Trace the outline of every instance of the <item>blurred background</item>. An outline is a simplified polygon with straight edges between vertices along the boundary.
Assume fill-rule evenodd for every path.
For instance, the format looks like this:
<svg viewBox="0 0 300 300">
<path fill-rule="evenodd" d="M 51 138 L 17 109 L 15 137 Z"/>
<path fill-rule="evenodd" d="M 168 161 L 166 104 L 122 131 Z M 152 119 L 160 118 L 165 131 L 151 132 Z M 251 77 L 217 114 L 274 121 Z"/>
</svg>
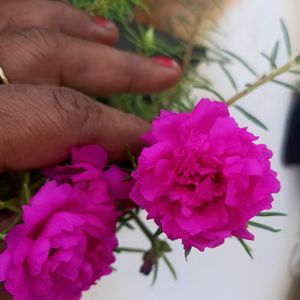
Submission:
<svg viewBox="0 0 300 300">
<path fill-rule="evenodd" d="M 290 263 L 292 252 L 299 239 L 300 227 L 300 166 L 286 166 L 282 160 L 282 151 L 286 138 L 286 129 L 291 103 L 295 100 L 291 91 L 275 84 L 270 83 L 242 99 L 239 104 L 264 122 L 270 130 L 264 131 L 234 110 L 232 111 L 241 126 L 248 126 L 251 132 L 261 137 L 259 141 L 266 144 L 275 152 L 272 161 L 273 167 L 279 174 L 282 186 L 281 192 L 275 196 L 274 210 L 286 213 L 288 217 L 267 219 L 266 224 L 283 230 L 276 234 L 261 230 L 253 230 L 256 236 L 255 241 L 251 243 L 254 259 L 253 261 L 248 257 L 236 240 L 228 240 L 222 247 L 207 250 L 203 253 L 192 251 L 186 263 L 181 244 L 173 242 L 174 250 L 170 256 L 178 275 L 178 280 L 174 281 L 168 269 L 161 263 L 157 283 L 151 287 L 151 279 L 140 274 L 141 256 L 136 254 L 121 254 L 115 266 L 117 272 L 106 278 L 98 285 L 84 295 L 83 300 L 139 300 L 164 300 L 169 299 L 176 300 L 191 299 L 214 300 L 286 300 L 293 281 L 290 270 Z M 217 17 L 208 6 L 206 14 L 211 14 L 214 19 L 218 18 L 218 33 L 211 33 L 210 38 L 218 42 L 222 47 L 230 49 L 245 58 L 260 73 L 264 73 L 268 68 L 268 63 L 259 53 L 264 52 L 269 53 L 278 39 L 282 39 L 282 32 L 280 26 L 280 18 L 284 18 L 290 33 L 294 53 L 300 53 L 300 34 L 299 29 L 300 0 L 229 0 L 224 3 Z M 216 88 L 229 99 L 234 93 L 225 76 L 215 65 L 206 63 L 199 66 L 199 71 L 212 79 Z M 147 243 L 143 236 L 124 229 L 119 239 L 121 245 L 139 246 Z M 230 68 L 231 73 L 235 75 L 239 88 L 243 88 L 246 83 L 254 80 L 253 76 L 239 64 L 233 64 Z M 211 96 L 211 94 L 202 90 L 193 90 L 196 98 Z M 157 9 L 157 14 L 161 13 L 163 0 L 156 0 L 151 2 Z M 283 44 L 279 57 L 279 61 L 286 62 Z M 300 300 L 300 293 L 291 298 L 291 300 Z M 183 34 L 180 27 L 176 29 L 181 37 Z M 286 79 L 296 84 L 295 77 Z M 157 23 L 164 18 L 160 15 Z M 165 26 L 163 23 L 156 26 Z"/>
</svg>

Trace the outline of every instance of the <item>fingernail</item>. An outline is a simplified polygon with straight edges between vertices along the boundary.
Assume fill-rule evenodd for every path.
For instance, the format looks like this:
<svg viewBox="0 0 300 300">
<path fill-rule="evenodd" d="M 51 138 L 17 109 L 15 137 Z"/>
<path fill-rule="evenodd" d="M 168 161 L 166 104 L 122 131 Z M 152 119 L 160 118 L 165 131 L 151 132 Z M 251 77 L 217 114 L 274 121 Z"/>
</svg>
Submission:
<svg viewBox="0 0 300 300">
<path fill-rule="evenodd" d="M 94 16 L 94 20 L 96 24 L 102 27 L 104 27 L 108 29 L 112 29 L 116 28 L 115 24 L 112 22 L 111 21 L 99 16 L 96 16 L 95 18 Z"/>
<path fill-rule="evenodd" d="M 175 60 L 165 56 L 156 56 L 152 57 L 153 60 L 162 66 L 167 67 L 172 67 L 179 68 L 179 65 Z"/>
</svg>

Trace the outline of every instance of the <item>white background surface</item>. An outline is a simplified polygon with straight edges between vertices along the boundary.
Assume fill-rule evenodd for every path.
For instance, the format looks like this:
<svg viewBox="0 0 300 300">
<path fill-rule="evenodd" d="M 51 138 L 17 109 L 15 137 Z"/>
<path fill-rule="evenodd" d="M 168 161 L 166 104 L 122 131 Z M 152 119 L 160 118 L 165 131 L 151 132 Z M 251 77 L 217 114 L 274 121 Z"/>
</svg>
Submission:
<svg viewBox="0 0 300 300">
<path fill-rule="evenodd" d="M 278 171 L 282 186 L 280 194 L 275 196 L 274 210 L 286 212 L 289 218 L 276 218 L 267 220 L 268 224 L 283 230 L 280 234 L 273 234 L 259 230 L 255 230 L 256 240 L 251 246 L 254 250 L 254 261 L 250 260 L 235 240 L 230 240 L 224 245 L 216 249 L 209 250 L 203 253 L 193 251 L 186 264 L 180 243 L 174 243 L 174 251 L 170 257 L 176 268 L 178 275 L 178 281 L 174 282 L 166 267 L 161 264 L 157 284 L 151 288 L 151 278 L 147 278 L 139 274 L 138 270 L 141 264 L 141 256 L 133 254 L 124 254 L 118 257 L 118 261 L 115 266 L 119 270 L 108 277 L 101 280 L 100 284 L 84 295 L 83 300 L 169 300 L 198 299 L 205 300 L 283 300 L 289 283 L 288 262 L 291 250 L 296 241 L 299 232 L 300 182 L 300 173 L 298 168 L 285 168 L 281 162 L 281 152 L 291 93 L 283 88 L 270 84 L 242 100 L 240 104 L 265 122 L 269 128 L 269 132 L 265 132 L 253 125 L 237 113 L 233 112 L 242 126 L 249 126 L 250 130 L 261 137 L 260 141 L 267 144 L 274 151 L 273 168 Z M 268 70 L 267 62 L 258 54 L 263 51 L 270 53 L 276 40 L 281 38 L 279 21 L 280 17 L 284 17 L 289 27 L 292 37 L 295 53 L 300 52 L 300 32 L 298 37 L 298 28 L 300 22 L 296 22 L 300 15 L 300 0 L 237 0 L 237 5 L 225 14 L 220 26 L 224 35 L 221 40 L 225 47 L 239 53 L 254 65 L 258 71 L 263 72 Z M 201 66 L 202 70 L 211 74 L 215 79 L 218 89 L 229 98 L 233 92 L 223 75 L 209 66 Z M 142 235 L 134 234 L 125 230 L 121 236 L 120 241 L 121 246 L 138 246 L 142 247 L 147 244 Z M 243 69 L 238 66 L 232 68 L 233 74 L 236 74 L 241 88 L 253 78 Z M 284 47 L 282 47 L 282 63 L 284 63 Z M 207 96 L 197 90 L 198 97 Z"/>
</svg>

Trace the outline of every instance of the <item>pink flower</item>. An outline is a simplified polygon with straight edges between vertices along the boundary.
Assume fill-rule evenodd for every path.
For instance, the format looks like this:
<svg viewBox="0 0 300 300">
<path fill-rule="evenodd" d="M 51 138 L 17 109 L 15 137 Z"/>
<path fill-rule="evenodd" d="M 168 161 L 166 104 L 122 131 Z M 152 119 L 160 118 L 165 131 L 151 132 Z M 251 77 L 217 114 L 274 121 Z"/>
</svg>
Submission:
<svg viewBox="0 0 300 300">
<path fill-rule="evenodd" d="M 202 251 L 207 247 L 215 247 L 223 243 L 225 238 L 233 236 L 245 239 L 254 239 L 253 235 L 247 231 L 247 224 L 249 220 L 263 210 L 271 208 L 272 198 L 271 194 L 280 191 L 280 184 L 270 166 L 271 151 L 264 145 L 255 145 L 256 138 L 244 128 L 239 128 L 234 119 L 230 117 L 227 106 L 223 103 L 202 99 L 191 113 L 176 113 L 162 111 L 160 117 L 154 120 L 152 126 L 152 131 L 143 137 L 151 146 L 143 150 L 138 161 L 138 167 L 133 176 L 136 182 L 131 194 L 131 199 L 148 212 L 148 219 L 154 219 L 168 237 L 173 240 L 181 239 L 185 248 L 195 247 Z"/>
<path fill-rule="evenodd" d="M 58 166 L 44 171 L 53 179 L 46 183 L 36 195 L 31 199 L 29 204 L 23 207 L 23 223 L 14 227 L 6 237 L 7 248 L 0 256 L 0 281 L 5 281 L 5 287 L 13 295 L 15 300 L 75 300 L 80 299 L 82 291 L 87 290 L 99 279 L 103 276 L 111 273 L 110 265 L 114 262 L 113 251 L 117 245 L 115 231 L 118 214 L 115 209 L 114 196 L 122 198 L 128 196 L 128 183 L 120 181 L 125 174 L 115 167 L 105 172 L 101 171 L 106 165 L 106 152 L 98 146 L 89 146 L 80 148 L 72 148 L 72 164 L 68 166 Z M 110 194 L 110 185 L 115 187 L 114 194 Z M 106 178 L 106 172 L 110 172 L 108 178 Z M 118 180 L 119 186 L 114 182 Z"/>
</svg>

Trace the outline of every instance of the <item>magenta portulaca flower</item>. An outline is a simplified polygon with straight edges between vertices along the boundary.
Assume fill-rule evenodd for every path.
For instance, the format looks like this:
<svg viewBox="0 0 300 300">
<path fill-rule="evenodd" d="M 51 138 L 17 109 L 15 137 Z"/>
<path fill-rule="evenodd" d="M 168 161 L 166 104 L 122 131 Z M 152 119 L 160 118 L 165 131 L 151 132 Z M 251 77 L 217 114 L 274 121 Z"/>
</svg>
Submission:
<svg viewBox="0 0 300 300">
<path fill-rule="evenodd" d="M 162 111 L 160 116 L 153 121 L 152 131 L 143 137 L 151 146 L 144 149 L 139 157 L 137 170 L 132 174 L 136 182 L 131 194 L 132 200 L 148 212 L 148 219 L 153 219 L 168 237 L 173 240 L 181 239 L 185 248 L 195 247 L 202 251 L 207 247 L 215 247 L 223 243 L 226 238 L 234 236 L 244 239 L 254 239 L 253 235 L 247 230 L 247 224 L 249 220 L 260 212 L 271 208 L 272 194 L 278 192 L 280 188 L 280 184 L 270 166 L 270 159 L 273 153 L 264 145 L 258 145 L 254 143 L 256 138 L 244 128 L 239 128 L 235 121 L 229 114 L 226 104 L 202 99 L 191 113 L 177 113 Z"/>
<path fill-rule="evenodd" d="M 13 296 L 14 300 L 76 300 L 80 299 L 82 291 L 87 290 L 99 279 L 103 276 L 111 273 L 111 265 L 114 261 L 113 251 L 117 246 L 115 231 L 118 214 L 115 209 L 115 201 L 116 197 L 127 199 L 131 184 L 122 180 L 126 174 L 122 171 L 113 167 L 104 172 L 103 170 L 106 165 L 106 154 L 104 150 L 96 145 L 72 149 L 72 164 L 68 166 L 58 166 L 44 171 L 51 178 L 31 200 L 29 204 L 23 207 L 23 224 L 15 226 L 6 237 L 7 248 L 0 256 L 0 281 L 5 281 L 5 287 Z M 114 188 L 113 194 L 110 187 Z"/>
</svg>

